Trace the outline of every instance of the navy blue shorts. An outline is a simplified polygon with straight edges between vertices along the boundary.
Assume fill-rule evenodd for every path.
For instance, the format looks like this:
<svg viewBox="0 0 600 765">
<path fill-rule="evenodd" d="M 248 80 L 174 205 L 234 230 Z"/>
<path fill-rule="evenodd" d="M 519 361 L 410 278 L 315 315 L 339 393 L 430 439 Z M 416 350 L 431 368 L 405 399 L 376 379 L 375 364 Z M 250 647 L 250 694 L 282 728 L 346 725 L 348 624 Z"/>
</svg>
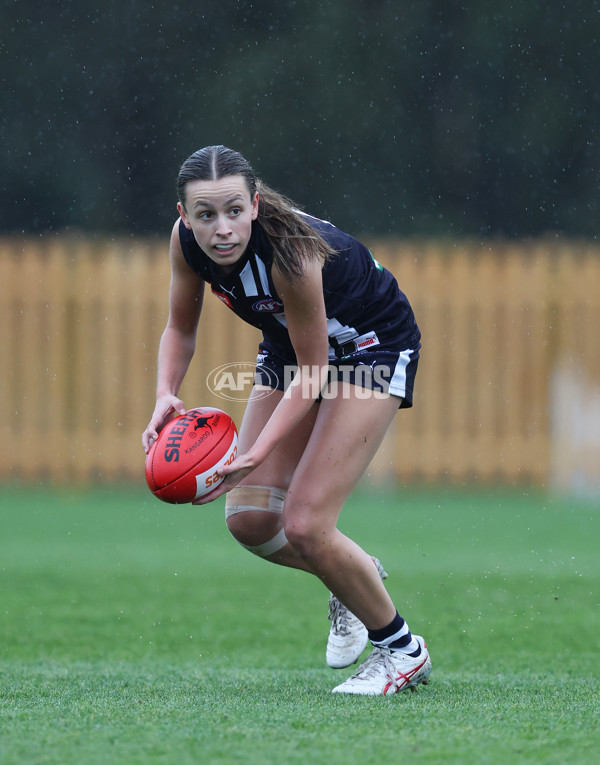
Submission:
<svg viewBox="0 0 600 765">
<path fill-rule="evenodd" d="M 396 396 L 402 399 L 398 408 L 410 408 L 413 404 L 413 387 L 418 364 L 420 343 L 416 343 L 416 347 L 399 351 L 380 346 L 357 351 L 339 358 L 329 358 L 329 376 L 330 390 L 335 390 L 335 381 L 345 381 L 362 388 Z M 296 359 L 285 358 L 266 342 L 260 342 L 254 382 L 269 387 L 282 391 L 286 389 L 297 369 Z"/>
</svg>

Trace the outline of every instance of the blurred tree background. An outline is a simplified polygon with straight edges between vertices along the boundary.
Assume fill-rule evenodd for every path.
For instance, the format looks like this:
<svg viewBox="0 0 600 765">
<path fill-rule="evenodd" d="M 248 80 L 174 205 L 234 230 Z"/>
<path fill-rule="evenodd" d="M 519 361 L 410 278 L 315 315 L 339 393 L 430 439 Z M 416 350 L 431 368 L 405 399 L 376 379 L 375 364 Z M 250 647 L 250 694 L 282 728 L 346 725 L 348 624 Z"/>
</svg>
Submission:
<svg viewBox="0 0 600 765">
<path fill-rule="evenodd" d="M 9 232 L 77 231 L 167 235 L 175 215 L 175 179 L 179 165 L 195 148 L 220 142 L 242 151 L 266 181 L 291 196 L 304 208 L 357 234 L 418 234 L 528 237 L 551 231 L 594 238 L 597 234 L 600 94 L 598 86 L 599 9 L 597 0 L 495 2 L 442 0 L 238 0 L 204 0 L 196 4 L 118 0 L 1 0 L 0 69 L 2 88 L 0 179 L 0 231 Z"/>
</svg>

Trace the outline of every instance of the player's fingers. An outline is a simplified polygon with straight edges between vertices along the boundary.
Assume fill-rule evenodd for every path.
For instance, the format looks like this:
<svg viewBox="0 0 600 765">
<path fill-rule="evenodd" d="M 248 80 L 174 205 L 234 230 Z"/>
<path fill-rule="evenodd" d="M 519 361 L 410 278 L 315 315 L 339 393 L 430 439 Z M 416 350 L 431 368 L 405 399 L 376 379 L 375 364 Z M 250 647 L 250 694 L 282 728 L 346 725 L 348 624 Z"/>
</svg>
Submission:
<svg viewBox="0 0 600 765">
<path fill-rule="evenodd" d="M 157 434 L 156 430 L 148 428 L 142 435 L 142 444 L 146 453 L 148 453 L 153 443 L 157 439 Z"/>
</svg>

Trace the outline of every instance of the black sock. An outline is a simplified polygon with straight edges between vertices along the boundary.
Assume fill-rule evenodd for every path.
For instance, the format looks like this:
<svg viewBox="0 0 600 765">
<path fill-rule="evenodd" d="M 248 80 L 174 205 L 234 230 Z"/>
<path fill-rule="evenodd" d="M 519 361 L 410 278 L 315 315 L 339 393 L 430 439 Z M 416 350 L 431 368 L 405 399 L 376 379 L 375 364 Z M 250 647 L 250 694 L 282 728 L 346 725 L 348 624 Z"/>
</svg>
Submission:
<svg viewBox="0 0 600 765">
<path fill-rule="evenodd" d="M 421 652 L 421 647 L 412 635 L 405 620 L 396 611 L 396 615 L 390 624 L 383 628 L 378 630 L 369 630 L 368 635 L 373 645 L 377 647 L 388 647 L 392 652 L 400 651 L 412 657 L 418 657 Z"/>
</svg>

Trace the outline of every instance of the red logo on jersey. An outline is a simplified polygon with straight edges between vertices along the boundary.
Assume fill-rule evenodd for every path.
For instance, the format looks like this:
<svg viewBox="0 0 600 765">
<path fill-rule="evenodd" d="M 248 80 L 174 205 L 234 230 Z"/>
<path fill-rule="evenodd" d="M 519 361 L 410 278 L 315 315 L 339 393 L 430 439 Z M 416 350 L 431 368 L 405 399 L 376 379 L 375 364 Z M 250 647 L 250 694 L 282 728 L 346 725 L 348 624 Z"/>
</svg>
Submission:
<svg viewBox="0 0 600 765">
<path fill-rule="evenodd" d="M 216 290 L 211 285 L 211 290 L 213 294 L 217 296 L 227 307 L 233 310 L 233 306 L 230 299 L 229 298 L 226 294 L 219 292 Z"/>
</svg>

